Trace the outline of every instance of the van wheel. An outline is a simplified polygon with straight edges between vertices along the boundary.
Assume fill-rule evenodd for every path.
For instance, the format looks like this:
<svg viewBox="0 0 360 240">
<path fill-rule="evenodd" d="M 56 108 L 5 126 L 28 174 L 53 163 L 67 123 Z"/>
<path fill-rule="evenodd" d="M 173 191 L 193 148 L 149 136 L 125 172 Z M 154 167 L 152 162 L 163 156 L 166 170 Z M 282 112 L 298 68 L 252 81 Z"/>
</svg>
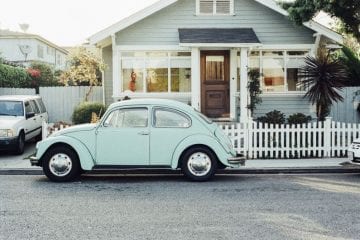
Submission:
<svg viewBox="0 0 360 240">
<path fill-rule="evenodd" d="M 17 142 L 15 153 L 18 155 L 20 155 L 24 153 L 25 143 L 25 136 L 23 132 L 21 132 L 18 137 Z"/>
<path fill-rule="evenodd" d="M 212 151 L 207 148 L 203 147 L 195 147 L 186 151 L 182 158 L 182 169 L 185 175 L 190 179 L 194 181 L 206 181 L 213 177 L 217 168 L 217 157 Z"/>
<path fill-rule="evenodd" d="M 60 146 L 52 148 L 46 152 L 42 159 L 43 161 L 43 170 L 45 174 L 51 181 L 58 182 L 66 182 L 71 181 L 77 178 L 80 174 L 81 169 L 79 159 L 75 151 L 65 146 Z"/>
</svg>

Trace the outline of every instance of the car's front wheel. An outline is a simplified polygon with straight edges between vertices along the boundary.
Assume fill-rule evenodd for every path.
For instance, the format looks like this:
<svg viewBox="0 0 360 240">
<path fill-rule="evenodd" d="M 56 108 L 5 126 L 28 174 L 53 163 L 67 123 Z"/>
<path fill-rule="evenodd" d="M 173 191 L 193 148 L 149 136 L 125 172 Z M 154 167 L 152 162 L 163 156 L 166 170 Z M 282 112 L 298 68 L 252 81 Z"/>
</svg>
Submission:
<svg viewBox="0 0 360 240">
<path fill-rule="evenodd" d="M 205 147 L 194 147 L 184 152 L 182 159 L 182 169 L 185 175 L 189 178 L 194 181 L 204 181 L 208 180 L 213 177 L 216 171 L 217 167 L 217 158 L 215 154 L 209 149 Z"/>
<path fill-rule="evenodd" d="M 64 182 L 71 181 L 78 177 L 80 174 L 81 169 L 79 160 L 78 156 L 75 151 L 70 148 L 66 146 L 59 146 L 52 148 L 46 152 L 42 159 L 43 160 L 42 167 L 43 165 L 43 170 L 46 176 L 51 180 L 57 182 Z"/>
<path fill-rule="evenodd" d="M 25 145 L 25 134 L 22 132 L 21 131 L 18 137 L 15 151 L 15 153 L 18 155 L 20 155 L 24 153 Z"/>
</svg>

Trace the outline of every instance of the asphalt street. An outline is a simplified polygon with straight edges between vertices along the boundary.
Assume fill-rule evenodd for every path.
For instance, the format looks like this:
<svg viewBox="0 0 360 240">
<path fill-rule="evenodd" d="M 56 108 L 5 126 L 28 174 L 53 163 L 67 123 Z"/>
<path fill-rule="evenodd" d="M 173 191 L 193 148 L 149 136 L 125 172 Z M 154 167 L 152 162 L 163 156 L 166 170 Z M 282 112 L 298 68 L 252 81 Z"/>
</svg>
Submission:
<svg viewBox="0 0 360 240">
<path fill-rule="evenodd" d="M 57 184 L 48 181 L 44 176 L 0 176 L 0 239 L 248 239 L 312 239 L 321 240 L 360 239 L 360 174 L 339 174 L 337 175 L 227 175 L 217 176 L 213 181 L 202 183 L 189 182 L 180 176 L 84 176 L 78 182 Z"/>
</svg>

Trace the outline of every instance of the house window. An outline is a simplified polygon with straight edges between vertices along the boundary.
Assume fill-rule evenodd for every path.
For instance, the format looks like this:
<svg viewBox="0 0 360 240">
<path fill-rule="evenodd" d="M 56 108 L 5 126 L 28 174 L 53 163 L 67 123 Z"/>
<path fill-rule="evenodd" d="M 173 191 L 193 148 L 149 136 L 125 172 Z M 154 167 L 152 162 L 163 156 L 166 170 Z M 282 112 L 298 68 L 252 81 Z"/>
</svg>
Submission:
<svg viewBox="0 0 360 240">
<path fill-rule="evenodd" d="M 55 56 L 55 49 L 49 46 L 47 46 L 47 55 L 54 56 Z"/>
<path fill-rule="evenodd" d="M 262 93 L 281 92 L 287 92 L 304 91 L 305 89 L 300 80 L 298 76 L 299 69 L 304 65 L 304 58 L 308 55 L 309 51 L 269 51 L 266 50 L 262 51 L 252 51 L 249 55 L 249 61 L 248 65 L 249 71 L 258 71 L 260 74 L 260 82 Z M 238 53 L 238 81 L 240 80 L 240 57 Z M 238 86 L 240 83 L 238 82 Z"/>
<path fill-rule="evenodd" d="M 158 93 L 165 92 L 190 92 L 191 80 L 191 53 L 185 52 L 122 52 L 121 57 L 122 91 L 124 92 L 128 91 L 137 92 L 154 92 Z"/>
<path fill-rule="evenodd" d="M 197 6 L 197 15 L 230 15 L 234 13 L 234 1 L 232 0 L 196 0 Z"/>
<path fill-rule="evenodd" d="M 39 58 L 44 58 L 44 47 L 40 45 L 38 45 L 37 48 L 37 54 Z"/>
</svg>

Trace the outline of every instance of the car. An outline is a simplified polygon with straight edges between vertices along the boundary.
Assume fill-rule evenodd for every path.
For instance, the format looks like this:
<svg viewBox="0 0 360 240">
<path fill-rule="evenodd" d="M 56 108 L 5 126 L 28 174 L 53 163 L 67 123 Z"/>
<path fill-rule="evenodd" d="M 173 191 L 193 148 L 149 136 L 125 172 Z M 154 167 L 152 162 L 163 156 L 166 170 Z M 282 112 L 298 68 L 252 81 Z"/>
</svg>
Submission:
<svg viewBox="0 0 360 240">
<path fill-rule="evenodd" d="M 46 176 L 51 180 L 57 182 L 71 181 L 84 172 L 100 169 L 109 169 L 113 170 L 126 168 L 143 169 L 181 169 L 188 178 L 195 181 L 204 181 L 210 179 L 215 173 L 217 169 L 226 167 L 237 168 L 245 163 L 244 158 L 236 153 L 229 138 L 218 125 L 214 123 L 205 116 L 188 105 L 177 101 L 160 99 L 137 99 L 118 102 L 111 104 L 101 119 L 98 124 L 91 124 L 79 125 L 66 128 L 52 134 L 46 139 L 38 143 L 36 147 L 36 154 L 30 158 L 31 164 L 35 166 L 41 166 Z"/>
<path fill-rule="evenodd" d="M 0 150 L 11 151 L 15 152 L 17 154 L 22 154 L 24 151 L 25 142 L 33 138 L 41 140 L 42 132 L 42 125 L 43 121 L 48 121 L 48 116 L 46 108 L 40 96 L 34 95 L 27 95 L 25 96 L 15 95 L 9 96 L 0 96 Z"/>
<path fill-rule="evenodd" d="M 352 164 L 356 165 L 360 165 L 360 138 L 356 139 L 355 139 L 352 144 L 348 147 L 348 157 Z"/>
</svg>

